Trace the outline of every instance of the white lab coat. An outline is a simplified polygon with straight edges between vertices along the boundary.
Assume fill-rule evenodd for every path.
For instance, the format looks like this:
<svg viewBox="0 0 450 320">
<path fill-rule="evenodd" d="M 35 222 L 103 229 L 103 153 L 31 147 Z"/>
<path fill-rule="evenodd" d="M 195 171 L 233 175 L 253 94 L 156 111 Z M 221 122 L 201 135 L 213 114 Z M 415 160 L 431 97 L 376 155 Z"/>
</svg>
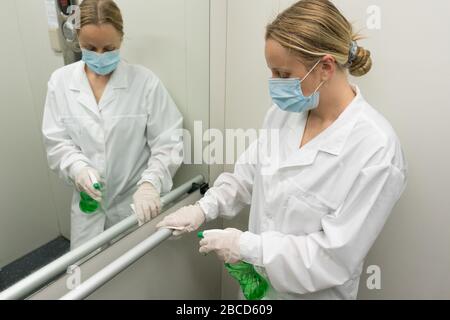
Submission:
<svg viewBox="0 0 450 320">
<path fill-rule="evenodd" d="M 162 193 L 170 192 L 172 185 L 172 178 L 183 160 L 182 125 L 183 119 L 171 97 L 159 79 L 148 69 L 122 61 L 112 76 L 98 105 L 96 101 L 85 73 L 85 63 L 80 61 L 57 70 L 52 76 L 49 82 L 43 122 L 43 135 L 50 168 L 58 173 L 68 183 L 73 185 L 73 181 L 82 168 L 88 166 L 96 169 L 104 180 L 106 189 L 103 194 L 102 210 L 93 215 L 84 215 L 79 208 L 80 194 L 75 191 L 73 196 L 71 214 L 71 247 L 75 248 L 117 223 L 131 214 L 132 197 L 139 184 L 146 181 L 150 182 Z"/>
<path fill-rule="evenodd" d="M 257 270 L 270 281 L 271 287 L 266 299 L 356 299 L 359 281 L 365 257 L 379 234 L 406 185 L 407 165 L 397 136 L 387 121 L 365 101 L 356 86 L 357 97 L 331 126 L 305 146 L 299 149 L 307 118 L 307 113 L 299 114 L 283 112 L 274 105 L 266 117 L 264 128 L 279 130 L 278 150 L 270 154 L 268 150 L 269 139 L 262 137 L 247 150 L 237 163 L 234 172 L 221 175 L 200 203 L 207 216 L 208 221 L 218 217 L 233 218 L 247 205 L 251 204 L 249 231 L 244 233 L 240 241 L 241 254 L 244 261 L 254 264 Z"/>
</svg>

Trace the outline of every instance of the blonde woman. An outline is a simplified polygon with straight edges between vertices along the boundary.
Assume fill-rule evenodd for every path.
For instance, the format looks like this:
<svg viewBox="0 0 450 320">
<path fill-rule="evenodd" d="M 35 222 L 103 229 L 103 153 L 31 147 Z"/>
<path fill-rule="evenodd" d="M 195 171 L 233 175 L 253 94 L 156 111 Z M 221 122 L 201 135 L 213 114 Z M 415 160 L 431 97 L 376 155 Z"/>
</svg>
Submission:
<svg viewBox="0 0 450 320">
<path fill-rule="evenodd" d="M 73 196 L 71 214 L 71 248 L 76 248 L 131 214 L 130 204 L 134 204 L 141 225 L 160 214 L 160 193 L 171 191 L 173 177 L 182 161 L 182 142 L 179 131 L 182 127 L 182 116 L 164 86 L 155 74 L 143 67 L 129 64 L 121 59 L 120 52 L 124 34 L 121 11 L 112 0 L 84 0 L 80 7 L 81 24 L 78 36 L 83 55 L 82 61 L 63 67 L 54 73 L 49 82 L 43 125 L 43 133 L 49 164 L 66 181 L 76 187 Z M 101 202 L 101 208 L 88 214 L 80 210 L 80 191 L 88 194 L 92 199 Z M 103 193 L 93 187 L 97 180 L 104 183 Z"/>
<path fill-rule="evenodd" d="M 359 88 L 349 83 L 348 75 L 363 76 L 372 68 L 370 52 L 359 46 L 351 25 L 332 3 L 326 0 L 302 0 L 280 14 L 267 28 L 266 41 L 266 59 L 274 77 L 268 82 L 274 105 L 266 116 L 264 128 L 279 130 L 279 151 L 275 154 L 265 154 L 267 141 L 263 138 L 252 145 L 236 166 L 234 173 L 225 173 L 219 177 L 214 186 L 197 205 L 181 209 L 164 220 L 158 227 L 183 229 L 175 234 L 197 230 L 204 222 L 220 217 L 234 218 L 245 205 L 251 204 L 249 228 L 247 232 L 233 229 L 208 233 L 200 243 L 202 253 L 216 252 L 219 258 L 229 263 L 244 261 L 254 265 L 256 270 L 271 283 L 266 299 L 356 299 L 359 281 L 365 257 L 379 234 L 406 185 L 407 167 L 398 138 L 388 121 L 365 100 Z M 244 159 L 269 159 L 269 161 L 248 161 Z"/>
</svg>

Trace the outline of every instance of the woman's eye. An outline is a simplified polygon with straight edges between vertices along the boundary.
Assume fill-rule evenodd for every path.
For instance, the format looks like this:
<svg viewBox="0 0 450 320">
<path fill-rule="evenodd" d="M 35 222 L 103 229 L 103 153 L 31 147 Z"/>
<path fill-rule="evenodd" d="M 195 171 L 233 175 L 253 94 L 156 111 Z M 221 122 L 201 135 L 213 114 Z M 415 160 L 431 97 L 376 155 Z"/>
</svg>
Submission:
<svg viewBox="0 0 450 320">
<path fill-rule="evenodd" d="M 289 73 L 285 72 L 281 72 L 277 70 L 272 70 L 272 77 L 275 78 L 288 78 L 292 75 Z"/>
</svg>

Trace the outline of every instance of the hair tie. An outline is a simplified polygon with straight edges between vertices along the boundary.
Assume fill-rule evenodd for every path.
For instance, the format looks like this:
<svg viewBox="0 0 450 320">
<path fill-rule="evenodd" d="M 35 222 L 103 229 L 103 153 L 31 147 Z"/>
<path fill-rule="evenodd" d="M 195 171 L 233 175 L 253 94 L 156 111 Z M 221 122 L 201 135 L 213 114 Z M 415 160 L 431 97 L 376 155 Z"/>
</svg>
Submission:
<svg viewBox="0 0 450 320">
<path fill-rule="evenodd" d="M 357 41 L 352 41 L 350 47 L 349 54 L 349 58 L 347 64 L 346 62 L 346 67 L 350 67 L 356 59 L 357 57 L 358 46 L 356 42 Z"/>
</svg>

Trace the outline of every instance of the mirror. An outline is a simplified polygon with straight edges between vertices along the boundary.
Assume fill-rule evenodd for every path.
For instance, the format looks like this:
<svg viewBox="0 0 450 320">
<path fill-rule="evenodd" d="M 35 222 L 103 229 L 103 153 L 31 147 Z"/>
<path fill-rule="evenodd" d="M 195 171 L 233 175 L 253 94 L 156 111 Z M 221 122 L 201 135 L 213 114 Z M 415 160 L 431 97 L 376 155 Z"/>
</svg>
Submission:
<svg viewBox="0 0 450 320">
<path fill-rule="evenodd" d="M 166 142 L 174 138 L 168 129 L 175 129 L 178 110 L 184 129 L 193 133 L 195 121 L 201 121 L 204 130 L 209 127 L 209 0 L 115 0 L 123 15 L 124 35 L 120 51 L 121 61 L 103 88 L 93 90 L 93 86 L 102 82 L 92 82 L 87 71 L 80 64 L 50 81 L 53 96 L 48 94 L 48 83 L 53 72 L 81 57 L 71 24 L 61 24 L 69 20 L 57 11 L 60 5 L 66 10 L 78 1 L 41 0 L 21 2 L 6 0 L 0 14 L 0 31 L 3 42 L 0 64 L 3 84 L 1 88 L 0 145 L 3 150 L 0 173 L 0 292 L 54 260 L 69 252 L 71 248 L 70 239 L 76 237 L 79 245 L 133 213 L 130 208 L 137 185 L 147 170 L 150 180 L 162 172 L 174 174 L 172 181 L 159 181 L 162 185 L 154 188 L 166 193 L 196 176 L 201 175 L 208 179 L 208 165 L 183 164 L 169 168 L 167 164 L 156 158 L 151 171 L 147 165 L 155 155 L 151 150 L 153 145 L 166 152 L 176 150 L 175 143 L 168 147 L 161 142 L 166 133 Z M 74 189 L 75 171 L 79 176 L 86 166 L 83 161 L 90 167 L 100 166 L 97 170 L 98 180 L 104 188 L 101 196 L 107 198 L 106 211 L 80 218 L 80 190 Z M 152 75 L 160 81 L 157 95 L 152 91 L 152 84 L 133 80 L 131 75 Z M 74 79 L 81 87 L 72 89 L 66 82 Z M 88 231 L 80 225 L 97 224 L 97 229 Z M 95 147 L 103 147 L 105 152 L 98 152 Z M 74 95 L 67 99 L 67 91 Z M 97 146 L 91 144 L 97 138 Z M 106 220 L 105 215 L 115 217 Z M 74 13 L 78 7 L 71 7 Z M 74 156 L 80 161 L 72 161 Z"/>
</svg>

